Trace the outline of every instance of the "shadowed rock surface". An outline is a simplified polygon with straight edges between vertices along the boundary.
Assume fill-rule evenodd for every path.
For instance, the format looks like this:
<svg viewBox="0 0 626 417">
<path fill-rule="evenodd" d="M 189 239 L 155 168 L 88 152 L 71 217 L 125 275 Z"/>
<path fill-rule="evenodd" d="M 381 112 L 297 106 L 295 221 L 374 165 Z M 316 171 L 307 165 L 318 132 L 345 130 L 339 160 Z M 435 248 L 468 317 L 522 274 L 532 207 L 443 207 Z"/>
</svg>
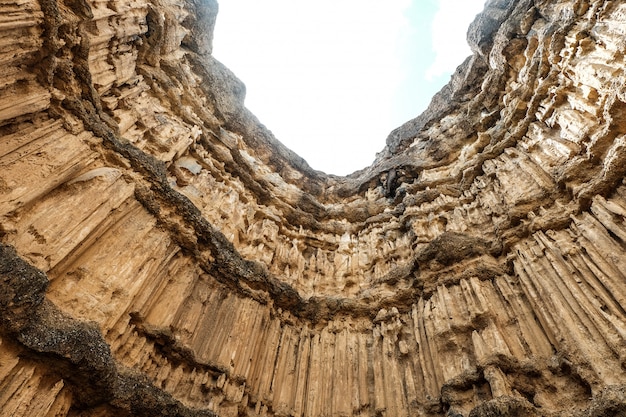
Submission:
<svg viewBox="0 0 626 417">
<path fill-rule="evenodd" d="M 626 130 L 626 5 L 619 1 L 539 0 L 489 0 L 467 32 L 474 54 L 463 63 L 423 114 L 392 131 L 373 165 L 343 178 L 316 171 L 279 141 L 244 107 L 245 85 L 211 55 L 212 32 L 219 7 L 214 0 L 146 1 L 15 0 L 0 4 L 0 390 L 0 416 L 93 417 L 128 416 L 472 416 L 626 416 Z"/>
</svg>

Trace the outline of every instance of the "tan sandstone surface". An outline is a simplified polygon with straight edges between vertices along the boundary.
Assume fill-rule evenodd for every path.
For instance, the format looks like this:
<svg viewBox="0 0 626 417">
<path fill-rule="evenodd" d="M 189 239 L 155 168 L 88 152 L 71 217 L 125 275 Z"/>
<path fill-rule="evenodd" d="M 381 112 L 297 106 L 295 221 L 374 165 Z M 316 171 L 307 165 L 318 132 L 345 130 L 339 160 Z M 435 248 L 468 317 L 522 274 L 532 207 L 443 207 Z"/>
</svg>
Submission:
<svg viewBox="0 0 626 417">
<path fill-rule="evenodd" d="M 212 30 L 219 9 L 215 0 L 8 0 L 0 3 L 0 416 L 373 416 L 626 416 L 626 2 L 596 0 L 491 0 L 467 31 L 474 55 L 462 64 L 425 113 L 392 132 L 373 165 L 344 178 L 317 172 L 278 141 L 244 106 L 245 86 L 211 55 Z"/>
</svg>

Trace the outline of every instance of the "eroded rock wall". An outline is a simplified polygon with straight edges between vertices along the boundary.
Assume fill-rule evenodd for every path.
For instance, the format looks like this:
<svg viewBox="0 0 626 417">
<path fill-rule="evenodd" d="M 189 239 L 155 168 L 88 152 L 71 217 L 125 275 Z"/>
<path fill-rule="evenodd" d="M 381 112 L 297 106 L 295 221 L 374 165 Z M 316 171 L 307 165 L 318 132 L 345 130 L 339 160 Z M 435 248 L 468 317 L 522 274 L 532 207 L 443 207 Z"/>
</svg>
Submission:
<svg viewBox="0 0 626 417">
<path fill-rule="evenodd" d="M 211 55 L 212 28 L 219 8 L 213 0 L 130 1 L 21 0 L 0 4 L 0 414 L 8 416 L 501 416 L 598 416 L 626 414 L 626 183 L 626 76 L 624 72 L 626 5 L 618 1 L 489 1 L 467 32 L 474 55 L 462 64 L 425 113 L 395 130 L 373 165 L 344 178 L 316 172 L 283 145 L 243 106 L 245 86 Z"/>
</svg>

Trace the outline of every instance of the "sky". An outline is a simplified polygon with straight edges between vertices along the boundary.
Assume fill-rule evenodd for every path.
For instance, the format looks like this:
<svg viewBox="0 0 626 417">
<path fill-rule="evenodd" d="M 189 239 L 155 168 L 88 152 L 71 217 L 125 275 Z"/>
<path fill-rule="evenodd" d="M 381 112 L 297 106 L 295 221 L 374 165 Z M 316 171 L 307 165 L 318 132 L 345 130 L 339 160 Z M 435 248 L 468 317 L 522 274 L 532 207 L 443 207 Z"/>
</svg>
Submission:
<svg viewBox="0 0 626 417">
<path fill-rule="evenodd" d="M 214 39 L 213 55 L 233 71 L 246 85 L 246 105 L 280 141 L 303 157 L 313 168 L 330 174 L 345 175 L 370 165 L 378 152 L 384 148 L 386 138 L 392 130 L 420 114 L 428 105 L 433 95 L 445 85 L 456 68 L 471 52 L 465 39 L 467 28 L 477 13 L 481 11 L 485 0 L 387 0 L 383 3 L 379 0 L 220 0 Z"/>
</svg>

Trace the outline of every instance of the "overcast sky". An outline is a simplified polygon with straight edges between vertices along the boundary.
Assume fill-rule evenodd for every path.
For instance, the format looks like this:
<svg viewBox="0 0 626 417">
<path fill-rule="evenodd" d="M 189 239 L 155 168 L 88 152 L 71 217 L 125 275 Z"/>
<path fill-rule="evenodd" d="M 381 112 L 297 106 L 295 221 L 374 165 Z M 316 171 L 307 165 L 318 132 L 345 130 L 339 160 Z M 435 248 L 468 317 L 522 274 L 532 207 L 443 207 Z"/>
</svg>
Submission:
<svg viewBox="0 0 626 417">
<path fill-rule="evenodd" d="M 465 39 L 467 27 L 483 6 L 483 0 L 366 0 L 221 0 L 214 38 L 214 57 L 226 64 L 247 86 L 246 105 L 274 134 L 276 138 L 305 158 L 313 168 L 334 174 L 344 175 L 367 166 L 383 148 L 389 132 L 422 112 L 432 97 L 449 79 L 452 72 L 471 53 Z"/>
</svg>

